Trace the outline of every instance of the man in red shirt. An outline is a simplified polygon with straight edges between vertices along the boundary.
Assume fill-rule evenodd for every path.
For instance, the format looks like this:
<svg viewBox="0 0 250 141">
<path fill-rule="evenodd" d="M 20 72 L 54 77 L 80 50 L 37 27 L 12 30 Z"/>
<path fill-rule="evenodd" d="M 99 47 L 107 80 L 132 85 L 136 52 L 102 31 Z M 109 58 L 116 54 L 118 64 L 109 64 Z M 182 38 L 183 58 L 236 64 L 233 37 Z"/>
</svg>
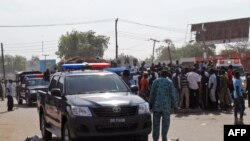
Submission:
<svg viewBox="0 0 250 141">
<path fill-rule="evenodd" d="M 149 95 L 149 90 L 148 92 L 149 88 L 148 90 L 149 83 L 147 79 L 148 78 L 148 74 L 146 73 L 144 73 L 142 79 L 140 81 L 140 95 L 143 99 L 147 100 Z"/>
<path fill-rule="evenodd" d="M 228 86 L 231 94 L 233 91 L 233 66 L 231 65 L 230 64 L 227 71 L 228 81 Z"/>
</svg>

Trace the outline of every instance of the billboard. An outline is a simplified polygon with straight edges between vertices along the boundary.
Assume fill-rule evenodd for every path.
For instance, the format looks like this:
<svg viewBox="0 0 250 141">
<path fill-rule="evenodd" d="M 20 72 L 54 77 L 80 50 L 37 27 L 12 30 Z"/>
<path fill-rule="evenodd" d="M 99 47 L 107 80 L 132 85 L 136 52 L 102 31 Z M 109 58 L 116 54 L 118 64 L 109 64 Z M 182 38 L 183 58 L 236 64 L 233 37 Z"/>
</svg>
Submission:
<svg viewBox="0 0 250 141">
<path fill-rule="evenodd" d="M 54 68 L 56 65 L 56 60 L 54 59 L 49 59 L 47 60 L 40 60 L 39 62 L 40 66 L 40 70 L 41 72 L 45 72 L 47 68 L 51 71 L 52 70 L 54 70 Z M 46 63 L 46 68 L 45 66 Z"/>
<path fill-rule="evenodd" d="M 249 35 L 249 24 L 250 18 L 245 18 L 241 19 L 229 20 L 224 21 L 212 22 L 205 23 L 193 24 L 191 26 L 191 32 L 196 32 L 196 34 L 195 38 L 197 42 L 202 42 L 221 43 L 226 43 L 242 41 L 248 41 Z"/>
</svg>

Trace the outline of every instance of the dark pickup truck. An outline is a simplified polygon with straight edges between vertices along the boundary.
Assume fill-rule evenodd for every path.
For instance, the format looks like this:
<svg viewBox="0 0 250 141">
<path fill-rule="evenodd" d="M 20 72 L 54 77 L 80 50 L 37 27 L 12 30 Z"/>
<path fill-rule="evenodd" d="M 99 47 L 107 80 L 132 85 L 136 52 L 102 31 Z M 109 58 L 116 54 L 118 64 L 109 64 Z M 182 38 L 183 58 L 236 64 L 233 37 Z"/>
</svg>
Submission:
<svg viewBox="0 0 250 141">
<path fill-rule="evenodd" d="M 49 82 L 44 80 L 43 78 L 43 74 L 41 72 L 37 71 L 29 71 L 25 72 L 20 72 L 16 74 L 16 93 L 17 91 L 16 97 L 19 105 L 23 103 L 23 100 L 25 100 L 28 106 L 31 106 L 33 102 L 36 102 L 37 100 L 37 91 L 39 90 L 43 90 L 47 89 L 48 85 Z"/>
<path fill-rule="evenodd" d="M 132 91 L 136 91 L 136 87 L 129 88 L 119 76 L 111 72 L 88 70 L 80 71 L 58 72 L 51 77 L 49 88 L 45 91 L 38 91 L 37 106 L 40 120 L 40 129 L 44 140 L 50 140 L 52 136 L 52 133 L 59 137 L 64 141 L 71 141 L 77 139 L 101 138 L 106 137 L 117 138 L 121 139 L 128 138 L 134 141 L 148 141 L 148 135 L 151 131 L 151 115 L 150 115 L 148 103 L 138 96 L 133 94 Z"/>
</svg>

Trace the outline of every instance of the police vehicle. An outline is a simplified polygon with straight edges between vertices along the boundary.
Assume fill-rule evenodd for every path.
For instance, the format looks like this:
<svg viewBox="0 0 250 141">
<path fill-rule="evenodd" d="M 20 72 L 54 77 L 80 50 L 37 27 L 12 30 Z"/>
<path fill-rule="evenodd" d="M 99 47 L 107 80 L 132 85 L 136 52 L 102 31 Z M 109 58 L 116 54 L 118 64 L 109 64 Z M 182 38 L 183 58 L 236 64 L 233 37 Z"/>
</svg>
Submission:
<svg viewBox="0 0 250 141">
<path fill-rule="evenodd" d="M 137 91 L 136 87 L 129 88 L 121 78 L 116 73 L 100 70 L 87 70 L 92 66 L 88 64 L 64 64 L 62 66 L 65 71 L 55 73 L 51 78 L 49 86 L 47 90 L 39 91 L 38 94 L 37 108 L 39 114 L 40 128 L 43 140 L 50 140 L 53 133 L 64 141 L 70 141 L 78 139 L 87 140 L 90 138 L 101 138 L 106 137 L 117 138 L 117 140 L 128 138 L 137 141 L 148 141 L 148 135 L 151 131 L 151 117 L 148 103 L 138 96 L 132 94 L 133 91 Z"/>
<path fill-rule="evenodd" d="M 37 92 L 38 90 L 47 89 L 48 82 L 43 79 L 43 75 L 41 72 L 37 71 L 28 71 L 24 72 L 18 72 L 16 75 L 16 97 L 18 104 L 22 104 L 24 99 L 29 107 L 30 106 L 31 106 L 33 102 L 36 102 L 37 100 Z"/>
</svg>

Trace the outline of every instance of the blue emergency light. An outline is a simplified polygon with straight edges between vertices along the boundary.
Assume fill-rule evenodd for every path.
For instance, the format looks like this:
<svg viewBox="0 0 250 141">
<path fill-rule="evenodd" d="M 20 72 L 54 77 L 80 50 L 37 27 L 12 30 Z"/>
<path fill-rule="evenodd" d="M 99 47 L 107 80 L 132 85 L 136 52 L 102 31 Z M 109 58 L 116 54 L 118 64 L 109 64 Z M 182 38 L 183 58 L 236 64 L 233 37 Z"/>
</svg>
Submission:
<svg viewBox="0 0 250 141">
<path fill-rule="evenodd" d="M 89 66 L 88 63 L 79 63 L 77 64 L 63 64 L 61 67 L 64 69 L 72 69 L 76 70 L 79 69 L 83 69 L 85 67 Z"/>
<path fill-rule="evenodd" d="M 125 70 L 127 69 L 124 68 L 106 68 L 103 70 L 116 73 L 121 73 Z"/>
</svg>

